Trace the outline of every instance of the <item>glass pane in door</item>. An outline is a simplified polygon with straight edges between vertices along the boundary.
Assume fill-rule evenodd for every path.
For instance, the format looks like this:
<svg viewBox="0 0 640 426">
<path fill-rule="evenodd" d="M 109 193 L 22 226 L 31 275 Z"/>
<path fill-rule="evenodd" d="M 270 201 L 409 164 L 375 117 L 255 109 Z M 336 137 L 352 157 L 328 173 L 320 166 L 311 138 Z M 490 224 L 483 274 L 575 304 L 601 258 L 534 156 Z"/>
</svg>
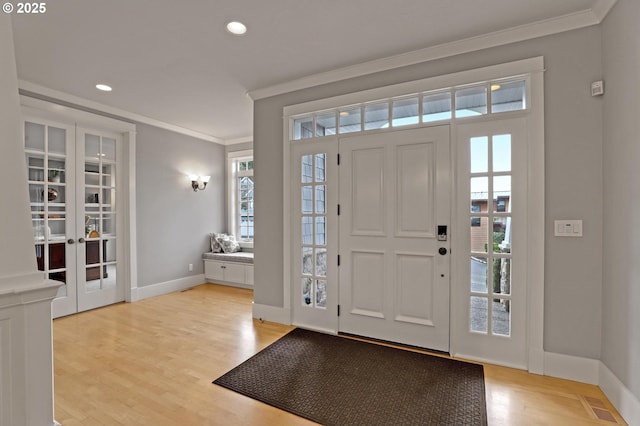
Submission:
<svg viewBox="0 0 640 426">
<path fill-rule="evenodd" d="M 65 129 L 27 121 L 24 126 L 25 156 L 28 180 L 30 212 L 38 271 L 43 271 L 48 279 L 59 281 L 66 284 L 68 279 L 67 238 L 68 225 L 67 202 L 68 197 L 67 176 L 68 159 L 66 153 L 67 134 Z M 63 284 L 58 293 L 58 297 L 67 296 L 67 287 Z"/>
<path fill-rule="evenodd" d="M 117 221 L 116 198 L 116 141 L 112 138 L 86 133 L 85 137 L 84 182 L 84 227 L 86 244 L 85 251 L 85 292 L 90 293 L 116 287 L 117 252 L 116 254 L 117 240 L 116 225 Z"/>
</svg>

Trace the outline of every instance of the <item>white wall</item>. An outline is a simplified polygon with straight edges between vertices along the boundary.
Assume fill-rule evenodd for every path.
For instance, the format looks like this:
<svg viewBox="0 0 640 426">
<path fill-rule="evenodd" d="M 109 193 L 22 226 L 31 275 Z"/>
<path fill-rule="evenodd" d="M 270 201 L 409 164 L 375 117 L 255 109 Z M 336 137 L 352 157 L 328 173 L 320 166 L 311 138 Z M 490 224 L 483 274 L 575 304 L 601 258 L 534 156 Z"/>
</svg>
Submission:
<svg viewBox="0 0 640 426">
<path fill-rule="evenodd" d="M 17 76 L 10 17 L 2 12 L 0 17 L 0 156 L 2 163 L 0 170 L 0 181 L 1 211 L 0 232 L 2 240 L 0 247 L 0 289 L 5 278 L 33 273 L 37 269 L 33 244 L 28 195 L 27 175 L 22 138 Z"/>
<path fill-rule="evenodd" d="M 601 35 L 600 26 L 582 29 L 370 75 L 256 101 L 254 105 L 254 147 L 256 186 L 255 303 L 277 307 L 283 306 L 282 222 L 283 152 L 282 107 L 362 90 L 539 56 L 545 57 L 545 151 L 546 173 L 545 337 L 544 346 L 546 351 L 598 359 L 600 355 L 602 263 L 602 100 L 590 97 L 590 82 L 602 77 Z M 584 238 L 567 240 L 553 237 L 553 219 L 584 219 Z"/>
<path fill-rule="evenodd" d="M 59 286 L 45 282 L 43 274 L 37 271 L 29 206 L 27 176 L 22 136 L 16 67 L 10 16 L 0 13 L 0 158 L 2 162 L 0 169 L 0 198 L 2 202 L 0 210 L 0 351 L 0 425 L 21 425 L 30 426 L 53 425 L 53 378 L 51 322 L 51 302 Z"/>
<path fill-rule="evenodd" d="M 159 284 L 204 273 L 202 253 L 209 250 L 209 232 L 221 232 L 226 228 L 225 215 L 225 153 L 224 146 L 142 124 L 137 124 L 136 147 L 136 178 L 138 287 Z M 211 179 L 205 191 L 192 191 L 187 174 L 210 175 Z M 194 264 L 193 272 L 188 272 L 188 264 Z"/>
<path fill-rule="evenodd" d="M 640 18 L 640 3 L 636 0 L 619 0 L 603 23 L 603 53 L 605 88 L 604 133 L 603 155 L 604 161 L 604 266 L 602 300 L 603 312 L 602 361 L 636 397 L 640 399 L 640 86 L 639 78 L 640 64 L 640 37 L 637 29 Z"/>
</svg>

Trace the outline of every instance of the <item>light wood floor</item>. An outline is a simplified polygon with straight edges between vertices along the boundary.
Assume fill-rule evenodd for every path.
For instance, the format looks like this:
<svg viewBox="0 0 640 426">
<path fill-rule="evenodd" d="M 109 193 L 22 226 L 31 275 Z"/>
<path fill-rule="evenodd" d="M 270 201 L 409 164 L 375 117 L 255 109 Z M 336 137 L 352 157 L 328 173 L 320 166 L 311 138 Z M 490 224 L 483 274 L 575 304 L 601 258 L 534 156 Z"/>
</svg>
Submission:
<svg viewBox="0 0 640 426">
<path fill-rule="evenodd" d="M 281 325 L 251 319 L 252 292 L 248 290 L 205 284 L 184 292 L 165 295 L 131 304 L 120 304 L 54 320 L 55 419 L 64 426 L 89 425 L 161 426 L 166 425 L 308 425 L 313 423 L 214 385 L 212 381 L 276 340 L 292 328 Z M 521 371 L 486 364 L 485 369 L 488 419 L 490 425 L 610 425 L 625 424 L 598 387 L 574 382 L 529 374 Z M 596 412 L 613 414 L 614 421 L 597 420 Z"/>
</svg>

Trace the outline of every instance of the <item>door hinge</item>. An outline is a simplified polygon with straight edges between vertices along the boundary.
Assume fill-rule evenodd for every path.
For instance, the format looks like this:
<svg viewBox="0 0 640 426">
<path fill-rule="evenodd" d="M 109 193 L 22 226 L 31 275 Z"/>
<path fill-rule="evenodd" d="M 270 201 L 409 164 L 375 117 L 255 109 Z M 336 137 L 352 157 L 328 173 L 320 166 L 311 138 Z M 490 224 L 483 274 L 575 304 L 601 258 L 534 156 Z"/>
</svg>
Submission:
<svg viewBox="0 0 640 426">
<path fill-rule="evenodd" d="M 340 204 L 337 204 L 337 215 L 339 216 L 341 212 Z"/>
<path fill-rule="evenodd" d="M 340 266 L 341 262 L 341 257 L 338 253 L 337 258 L 337 265 Z"/>
<path fill-rule="evenodd" d="M 340 306 L 338 303 L 337 308 L 337 315 L 339 318 L 340 314 Z"/>
<path fill-rule="evenodd" d="M 338 152 L 337 157 L 337 165 L 340 165 L 341 157 L 340 159 L 340 155 Z"/>
</svg>

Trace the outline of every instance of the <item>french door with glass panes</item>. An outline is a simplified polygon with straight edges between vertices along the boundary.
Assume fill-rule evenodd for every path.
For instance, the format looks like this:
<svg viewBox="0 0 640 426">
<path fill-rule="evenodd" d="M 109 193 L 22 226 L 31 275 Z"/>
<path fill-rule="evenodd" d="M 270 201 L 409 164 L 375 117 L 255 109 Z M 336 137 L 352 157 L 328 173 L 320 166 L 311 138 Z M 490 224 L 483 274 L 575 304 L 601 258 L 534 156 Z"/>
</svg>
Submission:
<svg viewBox="0 0 640 426">
<path fill-rule="evenodd" d="M 116 199 L 118 151 L 121 142 L 119 135 L 85 131 L 74 126 L 38 119 L 26 119 L 24 126 L 25 154 L 27 165 L 31 216 L 38 269 L 45 273 L 47 279 L 64 282 L 52 304 L 53 317 L 59 317 L 124 300 L 124 286 L 117 281 L 117 253 L 116 224 L 118 220 Z"/>
<path fill-rule="evenodd" d="M 525 119 L 512 119 L 462 125 L 458 125 L 458 224 L 460 244 L 456 270 L 457 278 L 453 294 L 456 310 L 453 320 L 456 346 L 454 350 L 456 356 L 479 360 L 488 360 L 494 363 L 520 368 L 527 368 L 527 342 L 526 338 L 527 294 L 526 264 L 527 260 L 527 147 Z"/>
</svg>

